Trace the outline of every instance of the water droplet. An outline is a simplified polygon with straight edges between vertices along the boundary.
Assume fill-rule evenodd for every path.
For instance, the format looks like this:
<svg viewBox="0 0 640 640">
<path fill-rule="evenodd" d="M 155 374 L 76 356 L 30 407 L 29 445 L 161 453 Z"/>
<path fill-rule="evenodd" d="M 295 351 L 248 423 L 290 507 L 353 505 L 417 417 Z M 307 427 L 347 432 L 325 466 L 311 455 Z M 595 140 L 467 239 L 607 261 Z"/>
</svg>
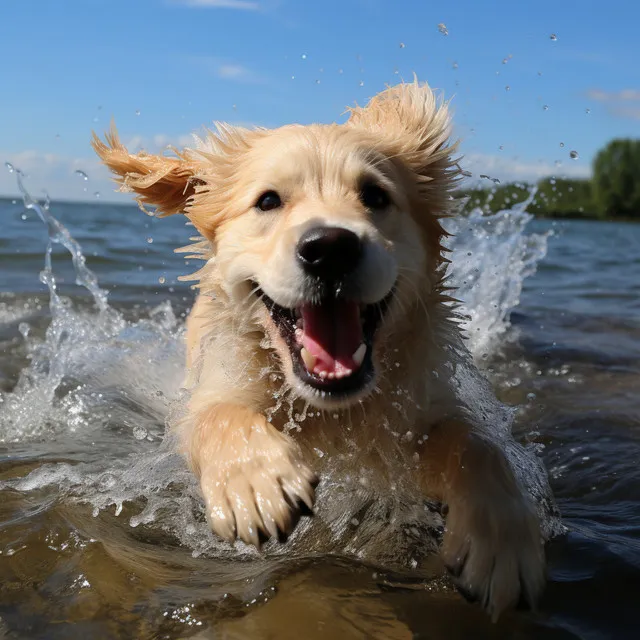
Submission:
<svg viewBox="0 0 640 640">
<path fill-rule="evenodd" d="M 9 162 L 5 162 L 5 166 L 8 170 L 11 174 L 12 173 L 15 171 L 15 167 Z"/>
<path fill-rule="evenodd" d="M 510 86 L 508 85 L 506 86 L 505 87 L 505 91 L 510 91 Z"/>
<path fill-rule="evenodd" d="M 394 69 L 394 74 L 397 74 L 395 75 L 399 74 L 399 69 L 397 68 Z"/>
<path fill-rule="evenodd" d="M 88 175 L 83 171 L 79 169 L 78 169 L 74 171 L 74 174 L 79 176 L 80 177 L 85 181 L 88 181 L 89 179 Z"/>
<path fill-rule="evenodd" d="M 96 191 L 95 193 L 94 191 L 94 196 L 96 199 L 100 199 L 101 195 L 102 194 L 98 191 Z"/>
<path fill-rule="evenodd" d="M 306 60 L 307 58 L 307 54 L 305 53 L 306 54 L 302 54 L 301 57 L 302 60 Z"/>
<path fill-rule="evenodd" d="M 153 243 L 153 239 L 152 237 L 148 237 L 147 240 L 146 240 L 148 244 L 152 244 Z"/>
<path fill-rule="evenodd" d="M 543 109 L 544 111 L 548 111 L 549 110 L 549 106 L 545 104 L 544 106 L 543 104 Z"/>
<path fill-rule="evenodd" d="M 343 70 L 344 69 L 339 69 L 338 72 L 338 74 L 342 74 L 344 73 Z"/>
<path fill-rule="evenodd" d="M 362 87 L 364 86 L 364 81 L 362 80 L 359 81 L 359 86 Z"/>
<path fill-rule="evenodd" d="M 585 111 L 585 112 L 588 116 L 591 112 L 591 109 L 590 108 L 586 108 Z"/>
<path fill-rule="evenodd" d="M 452 65 L 452 67 L 455 71 L 456 70 L 459 68 L 459 65 L 457 61 L 454 61 Z"/>
<path fill-rule="evenodd" d="M 472 177 L 473 174 L 470 172 L 466 170 L 462 170 L 461 173 L 462 176 L 467 177 Z"/>
<path fill-rule="evenodd" d="M 166 282 L 166 278 L 164 276 L 160 276 L 158 279 L 158 281 L 160 284 L 164 284 Z"/>
<path fill-rule="evenodd" d="M 577 151 L 573 150 L 571 150 L 569 154 L 570 158 L 574 160 L 578 159 L 579 157 L 579 155 Z"/>
<path fill-rule="evenodd" d="M 551 33 L 549 37 L 550 37 L 550 40 L 555 41 L 557 41 L 557 35 L 555 33 Z"/>
<path fill-rule="evenodd" d="M 499 148 L 500 151 L 504 150 L 504 145 L 500 145 Z"/>
<path fill-rule="evenodd" d="M 565 145 L 564 142 L 560 142 L 559 145 L 562 149 Z"/>
<path fill-rule="evenodd" d="M 135 115 L 138 116 L 142 115 L 141 114 L 141 112 L 139 109 L 135 111 Z"/>
<path fill-rule="evenodd" d="M 405 44 L 402 42 L 400 42 L 399 46 L 402 50 L 403 49 L 405 48 Z"/>
<path fill-rule="evenodd" d="M 148 433 L 146 429 L 144 427 L 140 426 L 136 426 L 133 430 L 133 435 L 136 440 L 143 440 L 147 437 Z"/>
<path fill-rule="evenodd" d="M 320 84 L 322 82 L 318 79 L 315 80 L 316 84 Z"/>
<path fill-rule="evenodd" d="M 448 30 L 445 24 L 443 23 L 439 23 L 437 26 L 439 32 L 443 35 L 448 36 L 449 34 Z"/>
<path fill-rule="evenodd" d="M 291 77 L 291 80 L 295 80 L 295 76 L 293 74 Z"/>
</svg>

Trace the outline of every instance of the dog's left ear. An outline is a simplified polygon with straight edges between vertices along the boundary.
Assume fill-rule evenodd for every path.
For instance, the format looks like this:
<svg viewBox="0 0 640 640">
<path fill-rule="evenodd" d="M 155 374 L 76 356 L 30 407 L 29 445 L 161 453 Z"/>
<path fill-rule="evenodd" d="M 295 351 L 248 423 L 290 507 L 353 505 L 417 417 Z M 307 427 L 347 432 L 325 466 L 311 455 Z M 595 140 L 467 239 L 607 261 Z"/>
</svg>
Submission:
<svg viewBox="0 0 640 640">
<path fill-rule="evenodd" d="M 135 191 L 138 195 L 137 201 L 143 207 L 148 204 L 156 207 L 158 215 L 169 215 L 184 212 L 188 201 L 194 194 L 196 185 L 202 183 L 196 176 L 197 164 L 177 155 L 173 158 L 141 152 L 134 154 L 129 152 L 121 142 L 114 125 L 106 135 L 104 143 L 94 132 L 92 142 L 92 146 L 102 161 L 116 176 L 116 181 L 120 183 L 124 191 Z"/>
<path fill-rule="evenodd" d="M 425 83 L 419 84 L 416 78 L 413 83 L 403 83 L 390 88 L 373 97 L 365 107 L 351 108 L 347 126 L 364 129 L 375 134 L 384 154 L 403 163 L 415 177 L 419 193 L 427 199 L 435 212 L 445 215 L 449 208 L 449 195 L 460 177 L 459 158 L 453 158 L 458 142 L 450 143 L 451 125 L 448 104 L 438 100 L 432 89 Z"/>
</svg>

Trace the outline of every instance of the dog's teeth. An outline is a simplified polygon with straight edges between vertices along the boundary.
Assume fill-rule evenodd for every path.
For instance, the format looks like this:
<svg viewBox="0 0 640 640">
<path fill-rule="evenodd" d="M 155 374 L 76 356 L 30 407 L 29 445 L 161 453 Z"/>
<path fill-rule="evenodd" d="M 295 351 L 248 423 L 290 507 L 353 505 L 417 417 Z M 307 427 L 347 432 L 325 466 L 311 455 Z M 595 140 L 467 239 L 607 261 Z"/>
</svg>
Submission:
<svg viewBox="0 0 640 640">
<path fill-rule="evenodd" d="M 294 333 L 297 342 L 300 343 L 302 342 L 302 339 L 304 335 L 303 329 L 297 328 Z"/>
<path fill-rule="evenodd" d="M 326 379 L 327 377 L 327 373 L 326 371 L 322 371 L 317 374 L 321 379 Z"/>
<path fill-rule="evenodd" d="M 309 372 L 312 372 L 315 366 L 317 358 L 313 355 L 305 348 L 303 347 L 301 350 L 300 354 L 305 366 Z"/>
<path fill-rule="evenodd" d="M 336 374 L 333 372 L 329 372 L 327 375 L 328 378 L 330 379 L 334 379 L 336 378 Z"/>
<path fill-rule="evenodd" d="M 362 365 L 367 349 L 366 343 L 362 343 L 358 348 L 353 354 L 352 357 L 354 361 L 358 367 Z"/>
</svg>

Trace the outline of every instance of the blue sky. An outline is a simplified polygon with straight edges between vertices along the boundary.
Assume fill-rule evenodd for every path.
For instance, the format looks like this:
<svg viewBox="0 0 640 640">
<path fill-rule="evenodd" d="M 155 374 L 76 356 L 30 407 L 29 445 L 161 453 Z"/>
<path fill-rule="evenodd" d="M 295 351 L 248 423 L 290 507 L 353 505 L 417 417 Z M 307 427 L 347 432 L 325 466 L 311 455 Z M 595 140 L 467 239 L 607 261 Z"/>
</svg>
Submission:
<svg viewBox="0 0 640 640">
<path fill-rule="evenodd" d="M 613 136 L 640 136 L 640 49 L 637 45 L 640 6 L 628 0 L 603 2 L 561 0 L 532 2 L 460 0 L 453 2 L 358 0 L 24 0 L 1 3 L 0 79 L 3 89 L 0 104 L 0 161 L 15 163 L 29 175 L 28 185 L 35 193 L 46 188 L 54 199 L 91 199 L 97 190 L 103 199 L 127 199 L 115 193 L 106 173 L 93 158 L 89 143 L 91 129 L 104 130 L 113 116 L 126 142 L 156 152 L 168 143 L 188 144 L 188 134 L 215 120 L 274 127 L 290 122 L 331 122 L 341 118 L 346 104 L 363 103 L 387 84 L 418 76 L 454 100 L 456 133 L 462 140 L 466 169 L 504 179 L 533 179 L 541 175 L 587 175 L 593 154 Z M 14 177 L 0 165 L 0 194 L 15 194 Z M 78 168 L 89 174 L 86 182 L 73 172 Z M 579 159 L 570 160 L 569 151 L 578 151 Z M 446 25 L 447 36 L 437 26 Z"/>
</svg>

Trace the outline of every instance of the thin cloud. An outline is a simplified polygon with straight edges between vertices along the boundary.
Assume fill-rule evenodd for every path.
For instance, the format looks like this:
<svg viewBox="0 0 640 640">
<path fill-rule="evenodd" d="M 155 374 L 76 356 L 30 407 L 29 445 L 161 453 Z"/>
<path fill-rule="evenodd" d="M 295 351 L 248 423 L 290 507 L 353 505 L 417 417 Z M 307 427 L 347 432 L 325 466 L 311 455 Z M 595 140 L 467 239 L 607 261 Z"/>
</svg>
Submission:
<svg viewBox="0 0 640 640">
<path fill-rule="evenodd" d="M 590 168 L 581 162 L 568 159 L 565 163 L 559 159 L 559 163 L 522 161 L 509 157 L 478 153 L 467 153 L 460 164 L 462 169 L 471 173 L 471 180 L 479 180 L 481 176 L 486 176 L 485 180 L 496 179 L 502 182 L 515 182 L 520 181 L 533 182 L 545 177 L 554 176 L 559 177 L 586 178 L 590 177 Z"/>
<path fill-rule="evenodd" d="M 221 79 L 239 83 L 250 84 L 264 84 L 267 80 L 265 77 L 261 76 L 249 68 L 241 64 L 211 56 L 202 55 L 204 56 L 186 56 L 186 61 L 190 64 L 200 67 L 204 72 Z"/>
<path fill-rule="evenodd" d="M 592 99 L 601 102 L 640 102 L 640 90 L 632 89 L 625 89 L 615 92 L 609 92 L 598 89 L 592 89 L 587 92 L 587 96 Z"/>
<path fill-rule="evenodd" d="M 220 8 L 250 11 L 258 11 L 260 8 L 259 3 L 247 0 L 170 0 L 170 4 L 177 4 L 192 8 Z"/>
<path fill-rule="evenodd" d="M 595 88 L 588 90 L 586 95 L 591 99 L 604 105 L 609 114 L 615 117 L 627 119 L 640 120 L 640 90 L 636 89 L 624 89 L 617 91 L 610 92 Z"/>
</svg>

